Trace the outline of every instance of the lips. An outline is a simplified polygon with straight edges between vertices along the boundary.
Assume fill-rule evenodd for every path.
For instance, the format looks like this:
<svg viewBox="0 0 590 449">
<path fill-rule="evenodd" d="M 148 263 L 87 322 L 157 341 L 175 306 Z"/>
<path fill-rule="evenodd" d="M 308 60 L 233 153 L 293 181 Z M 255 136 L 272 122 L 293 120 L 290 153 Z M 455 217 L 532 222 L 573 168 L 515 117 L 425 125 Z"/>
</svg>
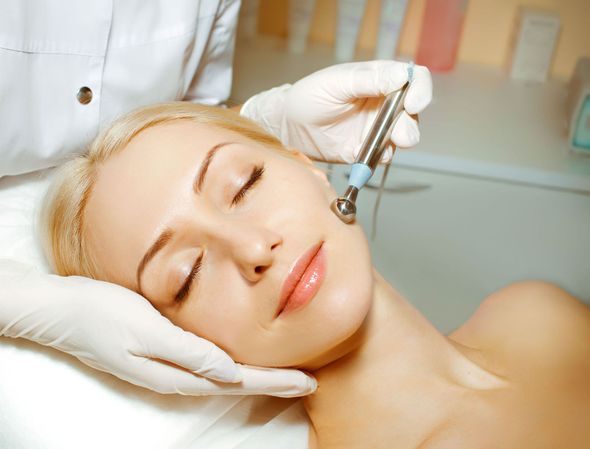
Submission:
<svg viewBox="0 0 590 449">
<path fill-rule="evenodd" d="M 291 268 L 282 286 L 279 302 L 275 317 L 293 310 L 299 309 L 309 302 L 315 295 L 319 289 L 323 280 L 325 273 L 325 255 L 323 249 L 323 241 L 314 245 L 299 257 Z"/>
</svg>

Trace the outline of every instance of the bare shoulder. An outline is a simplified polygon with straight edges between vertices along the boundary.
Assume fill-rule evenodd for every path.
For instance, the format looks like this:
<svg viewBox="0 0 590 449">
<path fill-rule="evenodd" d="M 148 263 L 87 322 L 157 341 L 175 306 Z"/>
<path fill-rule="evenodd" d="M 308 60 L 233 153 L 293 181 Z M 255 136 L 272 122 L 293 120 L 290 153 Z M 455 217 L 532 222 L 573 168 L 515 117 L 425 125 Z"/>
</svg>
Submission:
<svg viewBox="0 0 590 449">
<path fill-rule="evenodd" d="M 515 444 L 501 447 L 519 447 L 544 448 L 548 447 L 587 448 L 590 440 L 590 429 L 587 418 L 590 414 L 590 307 L 556 285 L 544 282 L 528 281 L 508 285 L 486 298 L 472 317 L 449 337 L 475 350 L 482 358 L 486 366 L 509 381 L 511 386 L 508 402 L 498 402 L 499 416 L 507 416 L 510 421 L 502 424 L 505 429 L 512 423 L 518 423 Z M 539 440 L 531 441 L 531 435 L 537 435 Z"/>
<path fill-rule="evenodd" d="M 554 357 L 559 357 L 560 361 L 565 361 L 569 357 L 579 360 L 583 356 L 590 360 L 590 308 L 578 299 L 556 285 L 540 281 L 526 281 L 508 285 L 487 297 L 469 320 L 450 336 L 475 347 L 494 347 L 517 353 L 519 349 L 526 350 L 528 354 L 542 353 L 547 363 L 556 361 Z"/>
</svg>

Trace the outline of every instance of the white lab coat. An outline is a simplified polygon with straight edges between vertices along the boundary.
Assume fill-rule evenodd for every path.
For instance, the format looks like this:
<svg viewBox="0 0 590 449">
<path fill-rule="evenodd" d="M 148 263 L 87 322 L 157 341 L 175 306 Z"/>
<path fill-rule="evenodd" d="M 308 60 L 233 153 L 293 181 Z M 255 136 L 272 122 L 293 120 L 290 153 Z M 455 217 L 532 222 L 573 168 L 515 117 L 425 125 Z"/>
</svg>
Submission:
<svg viewBox="0 0 590 449">
<path fill-rule="evenodd" d="M 233 0 L 1 0 L 0 5 L 0 176 L 23 173 L 55 165 L 74 152 L 81 152 L 100 129 L 114 118 L 138 106 L 164 101 L 185 100 L 216 105 L 227 100 L 231 86 L 233 49 L 240 1 Z"/>
</svg>

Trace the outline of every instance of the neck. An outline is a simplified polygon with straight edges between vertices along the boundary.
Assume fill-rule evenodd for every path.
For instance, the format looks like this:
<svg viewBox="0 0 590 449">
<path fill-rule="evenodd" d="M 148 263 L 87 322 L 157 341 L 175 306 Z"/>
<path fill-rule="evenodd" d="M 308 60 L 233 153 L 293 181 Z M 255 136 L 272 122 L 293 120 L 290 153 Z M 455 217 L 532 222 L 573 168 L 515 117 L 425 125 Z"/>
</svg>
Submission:
<svg viewBox="0 0 590 449">
<path fill-rule="evenodd" d="M 326 417 L 317 415 L 333 413 L 333 408 L 329 405 L 341 403 L 341 397 L 352 397 L 358 392 L 359 408 L 372 390 L 369 385 L 386 385 L 386 390 L 390 392 L 391 402 L 386 405 L 392 416 L 408 417 L 411 421 L 412 410 L 416 410 L 421 398 L 430 401 L 438 399 L 441 408 L 433 411 L 433 420 L 442 418 L 445 412 L 443 404 L 450 404 L 447 398 L 456 397 L 457 388 L 471 390 L 482 390 L 496 388 L 502 384 L 501 380 L 478 365 L 467 356 L 471 350 L 444 336 L 420 313 L 375 272 L 374 297 L 371 309 L 363 325 L 348 343 L 348 352 L 337 360 L 319 368 L 310 370 L 318 380 L 319 389 L 314 394 L 305 398 L 304 403 L 316 431 L 318 422 L 324 422 Z M 401 429 L 406 424 L 401 418 L 398 423 Z M 423 410 L 418 410 L 421 419 L 425 419 Z M 404 392 L 398 396 L 392 392 Z"/>
</svg>

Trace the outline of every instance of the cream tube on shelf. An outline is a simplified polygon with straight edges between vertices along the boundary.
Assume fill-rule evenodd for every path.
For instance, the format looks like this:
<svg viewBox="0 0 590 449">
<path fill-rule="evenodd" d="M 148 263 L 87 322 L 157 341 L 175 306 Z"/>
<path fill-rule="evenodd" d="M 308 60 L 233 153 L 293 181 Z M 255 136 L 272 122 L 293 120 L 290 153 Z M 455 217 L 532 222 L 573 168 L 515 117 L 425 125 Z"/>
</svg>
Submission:
<svg viewBox="0 0 590 449">
<path fill-rule="evenodd" d="M 242 0 L 238 21 L 238 33 L 240 38 L 249 40 L 253 38 L 257 35 L 259 0 Z"/>
<path fill-rule="evenodd" d="M 379 30 L 375 53 L 375 59 L 395 59 L 396 55 L 396 50 L 403 21 L 406 12 L 408 0 L 381 0 L 381 10 Z"/>
<path fill-rule="evenodd" d="M 289 0 L 288 43 L 288 48 L 289 52 L 299 54 L 303 53 L 305 50 L 314 8 L 315 4 L 315 0 Z"/>
<path fill-rule="evenodd" d="M 349 61 L 354 59 L 358 34 L 365 9 L 366 0 L 339 0 L 338 4 L 337 27 L 335 46 L 335 58 L 340 62 Z"/>
</svg>

